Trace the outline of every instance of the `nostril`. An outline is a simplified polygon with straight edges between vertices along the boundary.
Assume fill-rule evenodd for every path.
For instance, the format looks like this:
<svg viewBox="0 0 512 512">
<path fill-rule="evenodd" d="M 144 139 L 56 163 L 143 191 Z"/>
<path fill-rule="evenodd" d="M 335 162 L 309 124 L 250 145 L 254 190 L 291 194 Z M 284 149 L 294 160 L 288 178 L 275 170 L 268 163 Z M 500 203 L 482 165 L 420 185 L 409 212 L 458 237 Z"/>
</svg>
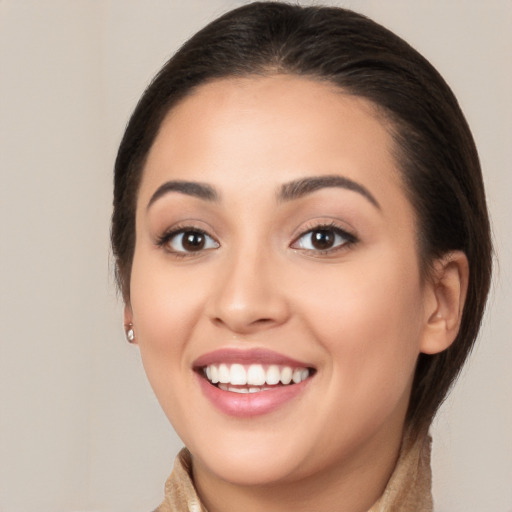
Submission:
<svg viewBox="0 0 512 512">
<path fill-rule="evenodd" d="M 225 324 L 221 318 L 217 317 L 211 319 L 213 323 L 217 326 L 221 326 L 225 325 Z"/>
<path fill-rule="evenodd" d="M 275 325 L 281 323 L 276 319 L 269 317 L 265 317 L 252 319 L 244 316 L 226 317 L 216 316 L 211 318 L 211 322 L 217 327 L 230 330 L 234 333 L 243 334 L 247 334 L 258 330 L 271 328 Z"/>
<path fill-rule="evenodd" d="M 274 321 L 270 318 L 261 318 L 263 319 L 258 319 L 253 322 L 253 324 L 257 325 L 260 324 L 266 324 L 271 323 Z"/>
<path fill-rule="evenodd" d="M 251 322 L 248 322 L 248 325 L 263 325 L 272 323 L 274 320 L 270 318 L 260 318 L 262 319 L 257 319 Z M 221 318 L 219 317 L 215 317 L 211 319 L 213 323 L 219 326 L 223 326 L 228 324 Z"/>
</svg>

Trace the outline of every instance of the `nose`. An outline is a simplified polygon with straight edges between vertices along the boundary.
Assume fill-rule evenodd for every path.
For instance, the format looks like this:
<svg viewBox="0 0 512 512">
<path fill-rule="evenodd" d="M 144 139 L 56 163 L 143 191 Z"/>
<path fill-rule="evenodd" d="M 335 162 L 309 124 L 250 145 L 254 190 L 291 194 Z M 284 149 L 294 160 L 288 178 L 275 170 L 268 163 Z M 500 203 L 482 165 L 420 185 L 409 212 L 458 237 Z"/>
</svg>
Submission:
<svg viewBox="0 0 512 512">
<path fill-rule="evenodd" d="M 237 334 L 248 334 L 278 326 L 284 323 L 288 320 L 290 313 L 289 303 L 286 297 L 286 287 L 282 281 L 278 265 L 272 261 L 271 257 L 262 253 L 251 252 L 237 254 L 229 261 L 224 262 L 224 268 L 216 277 L 215 285 L 208 306 L 208 314 L 212 322 L 219 326 L 222 326 Z"/>
</svg>

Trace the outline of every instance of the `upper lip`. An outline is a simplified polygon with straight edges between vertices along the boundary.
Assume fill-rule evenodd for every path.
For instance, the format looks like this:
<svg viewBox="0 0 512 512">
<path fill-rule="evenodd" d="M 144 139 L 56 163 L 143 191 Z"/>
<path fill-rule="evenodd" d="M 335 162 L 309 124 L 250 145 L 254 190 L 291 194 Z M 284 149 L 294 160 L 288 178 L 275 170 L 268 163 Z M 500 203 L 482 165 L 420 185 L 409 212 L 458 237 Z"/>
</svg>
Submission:
<svg viewBox="0 0 512 512">
<path fill-rule="evenodd" d="M 217 350 L 204 354 L 195 360 L 193 364 L 194 368 L 202 368 L 214 364 L 219 364 L 223 363 L 232 364 L 236 363 L 245 364 L 279 365 L 284 366 L 308 368 L 314 368 L 309 364 L 270 350 L 261 348 L 247 349 L 242 349 L 226 348 Z"/>
</svg>

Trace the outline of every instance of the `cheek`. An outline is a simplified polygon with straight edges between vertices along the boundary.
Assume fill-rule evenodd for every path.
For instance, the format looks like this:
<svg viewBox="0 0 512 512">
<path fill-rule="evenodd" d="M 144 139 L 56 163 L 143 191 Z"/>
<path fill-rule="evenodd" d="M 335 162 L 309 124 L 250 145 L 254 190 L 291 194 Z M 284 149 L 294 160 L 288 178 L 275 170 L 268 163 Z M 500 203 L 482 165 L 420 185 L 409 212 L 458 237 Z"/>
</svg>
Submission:
<svg viewBox="0 0 512 512">
<path fill-rule="evenodd" d="M 346 268 L 322 277 L 317 274 L 315 286 L 308 286 L 317 292 L 305 294 L 303 305 L 304 316 L 308 321 L 308 328 L 329 355 L 332 392 L 350 401 L 352 407 L 371 402 L 377 407 L 380 399 L 382 405 L 399 400 L 409 388 L 417 360 L 422 332 L 423 306 L 422 289 L 413 259 L 408 261 L 390 257 L 387 264 L 383 261 L 378 265 L 365 265 L 364 269 Z"/>
<path fill-rule="evenodd" d="M 202 287 L 198 286 L 198 282 L 189 279 L 184 272 L 170 272 L 168 264 L 141 251 L 135 253 L 131 279 L 131 305 L 133 313 L 133 321 L 145 371 L 158 399 L 163 405 L 176 401 L 172 391 L 180 388 L 179 379 L 191 378 L 190 359 L 187 355 L 188 346 L 186 342 L 197 324 L 205 297 L 205 293 Z"/>
<path fill-rule="evenodd" d="M 151 340 L 151 344 L 157 350 L 168 350 L 169 345 L 177 347 L 196 321 L 200 306 L 205 301 L 205 289 L 199 285 L 200 281 L 197 276 L 191 276 L 187 270 L 171 272 L 172 268 L 164 257 L 157 256 L 150 250 L 141 250 L 135 253 L 131 278 L 131 301 L 138 338 L 141 344 L 145 345 L 146 339 Z"/>
</svg>

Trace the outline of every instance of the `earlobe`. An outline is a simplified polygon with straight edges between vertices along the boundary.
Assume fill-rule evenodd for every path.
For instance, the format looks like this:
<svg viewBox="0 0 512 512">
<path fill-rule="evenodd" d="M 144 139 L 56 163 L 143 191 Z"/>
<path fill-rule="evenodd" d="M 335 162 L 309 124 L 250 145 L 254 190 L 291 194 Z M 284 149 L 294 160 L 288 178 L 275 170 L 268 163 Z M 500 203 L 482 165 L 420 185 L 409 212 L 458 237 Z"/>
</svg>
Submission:
<svg viewBox="0 0 512 512">
<path fill-rule="evenodd" d="M 134 329 L 133 320 L 133 315 L 131 307 L 129 304 L 125 304 L 124 311 L 124 328 L 126 337 L 129 343 L 137 343 Z"/>
<path fill-rule="evenodd" d="M 462 251 L 452 251 L 434 262 L 434 270 L 427 285 L 429 298 L 426 302 L 426 324 L 423 338 L 421 342 L 420 351 L 427 354 L 433 354 L 441 352 L 449 347 L 453 342 L 458 334 L 468 286 L 469 268 L 467 257 Z"/>
</svg>

